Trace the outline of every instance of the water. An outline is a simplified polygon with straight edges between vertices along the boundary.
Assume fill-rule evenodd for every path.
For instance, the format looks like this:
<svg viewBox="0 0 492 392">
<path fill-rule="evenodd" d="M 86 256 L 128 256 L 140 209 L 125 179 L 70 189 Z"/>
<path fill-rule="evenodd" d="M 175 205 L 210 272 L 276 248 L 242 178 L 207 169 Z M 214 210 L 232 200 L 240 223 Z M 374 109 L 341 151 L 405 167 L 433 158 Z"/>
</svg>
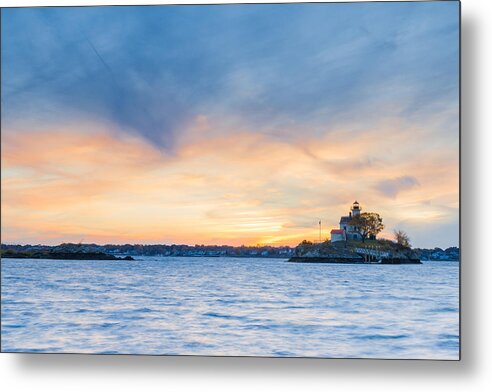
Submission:
<svg viewBox="0 0 492 392">
<path fill-rule="evenodd" d="M 139 257 L 137 261 L 83 261 L 2 259 L 2 351 L 157 354 L 273 356 L 457 359 L 459 354 L 458 313 L 459 264 L 455 262 L 426 262 L 422 265 L 374 265 L 296 264 L 277 259 Z"/>
</svg>

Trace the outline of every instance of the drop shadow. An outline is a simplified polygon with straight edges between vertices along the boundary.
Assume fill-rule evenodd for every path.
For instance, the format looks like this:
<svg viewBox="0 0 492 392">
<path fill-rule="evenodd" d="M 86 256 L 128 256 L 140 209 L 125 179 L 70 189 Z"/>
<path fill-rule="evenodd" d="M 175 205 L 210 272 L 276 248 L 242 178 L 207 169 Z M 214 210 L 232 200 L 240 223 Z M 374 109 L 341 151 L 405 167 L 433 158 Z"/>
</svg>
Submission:
<svg viewBox="0 0 492 392">
<path fill-rule="evenodd" d="M 31 375 L 35 373 L 50 374 L 54 376 L 60 372 L 77 374 L 86 373 L 104 375 L 122 375 L 130 373 L 143 375 L 158 374 L 188 375 L 223 374 L 230 376 L 240 376 L 244 375 L 257 376 L 267 375 L 272 376 L 299 376 L 322 377 L 333 376 L 338 377 L 356 374 L 370 378 L 384 377 L 390 379 L 416 374 L 420 376 L 439 377 L 445 376 L 458 378 L 465 368 L 462 362 L 454 361 L 402 360 L 318 359 L 288 358 L 248 358 L 226 357 L 163 357 L 120 355 L 35 354 L 10 354 L 17 356 L 16 361 L 19 370 Z"/>
<path fill-rule="evenodd" d="M 461 278 L 460 282 L 461 296 L 460 310 L 461 314 L 461 351 L 463 368 L 470 372 L 476 369 L 479 343 L 476 329 L 479 311 L 478 306 L 479 288 L 477 284 L 479 280 L 478 264 L 480 260 L 479 249 L 479 237 L 472 234 L 480 215 L 476 192 L 481 181 L 479 177 L 480 157 L 476 154 L 481 143 L 476 119 L 478 118 L 478 91 L 479 87 L 478 72 L 478 51 L 479 23 L 468 15 L 462 15 L 461 66 L 461 160 L 461 198 L 460 202 L 461 226 Z"/>
</svg>

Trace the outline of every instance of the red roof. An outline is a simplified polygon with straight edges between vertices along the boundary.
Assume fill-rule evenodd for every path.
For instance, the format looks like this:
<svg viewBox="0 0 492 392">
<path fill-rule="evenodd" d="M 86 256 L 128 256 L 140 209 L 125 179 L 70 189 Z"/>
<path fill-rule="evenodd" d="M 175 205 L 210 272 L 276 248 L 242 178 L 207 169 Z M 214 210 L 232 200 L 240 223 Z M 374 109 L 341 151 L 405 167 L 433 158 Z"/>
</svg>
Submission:
<svg viewBox="0 0 492 392">
<path fill-rule="evenodd" d="M 331 232 L 331 234 L 343 234 L 344 232 L 344 230 L 340 229 L 332 229 Z"/>
</svg>

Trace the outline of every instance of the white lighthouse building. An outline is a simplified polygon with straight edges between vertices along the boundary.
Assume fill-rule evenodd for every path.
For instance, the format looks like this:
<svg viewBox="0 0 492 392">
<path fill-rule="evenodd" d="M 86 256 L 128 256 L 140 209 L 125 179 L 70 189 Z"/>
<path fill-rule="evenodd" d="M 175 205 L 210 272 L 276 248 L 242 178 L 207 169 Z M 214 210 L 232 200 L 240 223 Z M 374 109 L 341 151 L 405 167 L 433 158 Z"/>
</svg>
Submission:
<svg viewBox="0 0 492 392">
<path fill-rule="evenodd" d="M 360 215 L 361 209 L 359 204 L 356 200 L 352 206 L 348 216 L 342 216 L 340 219 L 340 230 L 343 230 L 347 239 L 350 240 L 361 240 L 362 238 L 358 232 L 357 227 L 350 224 L 353 217 Z"/>
</svg>

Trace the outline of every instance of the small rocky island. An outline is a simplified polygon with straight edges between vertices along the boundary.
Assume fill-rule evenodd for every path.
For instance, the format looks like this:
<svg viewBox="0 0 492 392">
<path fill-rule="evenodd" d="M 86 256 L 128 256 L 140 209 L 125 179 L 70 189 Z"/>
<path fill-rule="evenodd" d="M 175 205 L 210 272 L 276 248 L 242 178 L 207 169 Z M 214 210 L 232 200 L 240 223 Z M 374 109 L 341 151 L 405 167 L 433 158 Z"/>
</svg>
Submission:
<svg viewBox="0 0 492 392">
<path fill-rule="evenodd" d="M 422 264 L 416 253 L 411 248 L 401 247 L 398 244 L 388 240 L 369 240 L 364 243 L 354 240 L 348 241 L 337 241 L 335 242 L 327 241 L 317 244 L 306 241 L 297 246 L 292 257 L 287 261 L 302 263 L 334 263 L 357 264 Z"/>
<path fill-rule="evenodd" d="M 294 255 L 287 261 L 302 263 L 335 263 L 358 264 L 422 264 L 417 253 L 411 249 L 408 236 L 401 230 L 395 232 L 395 241 L 375 238 L 384 228 L 382 220 L 378 213 L 368 212 L 362 213 L 359 203 L 355 201 L 351 207 L 349 215 L 340 217 L 339 228 L 331 230 L 331 239 L 316 243 L 304 241 L 295 248 Z M 321 239 L 321 220 L 320 222 L 320 241 Z"/>
<path fill-rule="evenodd" d="M 69 260 L 134 260 L 132 256 L 119 257 L 101 252 L 88 252 L 66 251 L 48 251 L 34 252 L 10 250 L 1 250 L 1 258 L 33 259 L 46 259 Z"/>
</svg>

